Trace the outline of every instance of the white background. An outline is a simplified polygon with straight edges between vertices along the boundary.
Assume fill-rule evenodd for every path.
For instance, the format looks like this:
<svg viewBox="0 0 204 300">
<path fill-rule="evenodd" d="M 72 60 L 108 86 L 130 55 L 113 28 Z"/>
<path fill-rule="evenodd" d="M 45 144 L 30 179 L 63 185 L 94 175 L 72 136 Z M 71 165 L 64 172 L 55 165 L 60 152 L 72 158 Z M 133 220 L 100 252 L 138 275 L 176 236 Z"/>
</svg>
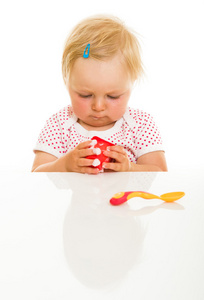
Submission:
<svg viewBox="0 0 204 300">
<path fill-rule="evenodd" d="M 71 29 L 82 19 L 91 15 L 104 13 L 113 14 L 120 18 L 130 27 L 139 33 L 142 50 L 142 56 L 145 67 L 146 75 L 136 86 L 130 100 L 130 106 L 143 109 L 152 114 L 160 127 L 165 145 L 169 170 L 189 167 L 198 168 L 204 165 L 202 158 L 203 148 L 203 129 L 202 112 L 204 95 L 203 86 L 204 58 L 203 59 L 204 47 L 203 39 L 204 35 L 204 0 L 175 0 L 169 1 L 159 0 L 93 1 L 89 0 L 79 1 L 57 0 L 13 1 L 6 0 L 0 2 L 0 119 L 1 137 L 0 168 L 8 170 L 30 170 L 34 156 L 32 149 L 43 126 L 46 119 L 70 102 L 69 97 L 63 82 L 61 72 L 61 60 L 65 39 Z"/>
</svg>

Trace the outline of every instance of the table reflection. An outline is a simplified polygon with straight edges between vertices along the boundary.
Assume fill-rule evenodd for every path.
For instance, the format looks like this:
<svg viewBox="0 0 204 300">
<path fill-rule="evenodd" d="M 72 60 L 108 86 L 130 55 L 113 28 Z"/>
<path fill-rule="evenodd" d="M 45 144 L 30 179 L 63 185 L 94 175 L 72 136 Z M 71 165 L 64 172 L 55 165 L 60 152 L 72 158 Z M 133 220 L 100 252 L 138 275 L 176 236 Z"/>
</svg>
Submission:
<svg viewBox="0 0 204 300">
<path fill-rule="evenodd" d="M 169 206 L 167 202 L 154 206 L 145 207 L 138 210 L 134 210 L 126 203 L 121 206 L 114 207 L 109 204 L 109 200 L 113 194 L 120 191 L 131 190 L 141 190 L 148 191 L 152 183 L 156 177 L 156 173 L 141 173 L 136 175 L 135 173 L 123 173 L 123 175 L 115 173 L 100 174 L 96 176 L 86 175 L 71 173 L 66 174 L 60 173 L 47 173 L 47 175 L 57 188 L 62 189 L 71 189 L 72 193 L 70 204 L 65 217 L 63 228 L 63 235 L 64 251 L 67 262 L 70 269 L 76 278 L 84 285 L 90 288 L 97 289 L 108 289 L 121 283 L 126 277 L 129 271 L 143 261 L 143 247 L 147 225 L 142 222 L 140 216 L 151 213 L 160 208 L 165 208 L 182 209 L 179 204 Z"/>
</svg>

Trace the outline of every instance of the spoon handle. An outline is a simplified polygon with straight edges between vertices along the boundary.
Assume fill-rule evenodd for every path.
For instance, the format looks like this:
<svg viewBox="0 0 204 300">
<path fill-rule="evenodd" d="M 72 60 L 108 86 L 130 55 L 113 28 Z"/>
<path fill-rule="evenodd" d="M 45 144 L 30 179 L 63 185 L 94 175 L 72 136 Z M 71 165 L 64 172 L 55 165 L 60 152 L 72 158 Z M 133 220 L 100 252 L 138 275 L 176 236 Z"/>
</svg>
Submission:
<svg viewBox="0 0 204 300">
<path fill-rule="evenodd" d="M 139 191 L 131 191 L 127 192 L 121 192 L 116 194 L 110 199 L 110 203 L 113 205 L 119 205 L 127 201 L 132 198 L 136 197 L 140 197 L 144 199 L 160 199 L 160 197 L 156 196 L 156 195 L 145 192 Z"/>
<path fill-rule="evenodd" d="M 128 200 L 134 197 L 140 197 L 144 199 L 160 199 L 160 197 L 156 195 L 146 192 L 140 191 L 136 191 L 134 192 L 130 192 L 132 193 L 127 196 L 127 200 Z"/>
</svg>

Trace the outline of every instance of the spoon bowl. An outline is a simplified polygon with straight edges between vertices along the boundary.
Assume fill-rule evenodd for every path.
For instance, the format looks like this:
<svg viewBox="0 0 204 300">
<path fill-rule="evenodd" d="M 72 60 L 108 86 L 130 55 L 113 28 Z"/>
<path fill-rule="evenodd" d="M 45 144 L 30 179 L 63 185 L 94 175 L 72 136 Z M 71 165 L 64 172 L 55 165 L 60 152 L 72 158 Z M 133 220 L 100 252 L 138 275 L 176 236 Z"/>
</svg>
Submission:
<svg viewBox="0 0 204 300">
<path fill-rule="evenodd" d="M 162 200 L 166 202 L 173 202 L 183 197 L 186 194 L 183 192 L 169 192 L 171 193 L 166 193 L 161 195 L 160 198 Z"/>
</svg>

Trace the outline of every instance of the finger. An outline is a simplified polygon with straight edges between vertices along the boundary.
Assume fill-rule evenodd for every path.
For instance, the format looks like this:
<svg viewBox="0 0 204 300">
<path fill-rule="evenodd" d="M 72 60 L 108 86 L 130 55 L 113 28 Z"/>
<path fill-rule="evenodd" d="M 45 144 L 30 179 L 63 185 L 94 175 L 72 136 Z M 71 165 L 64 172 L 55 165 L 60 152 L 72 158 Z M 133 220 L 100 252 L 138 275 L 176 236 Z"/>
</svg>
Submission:
<svg viewBox="0 0 204 300">
<path fill-rule="evenodd" d="M 76 148 L 79 150 L 86 148 L 88 148 L 92 146 L 92 140 L 88 140 L 88 141 L 83 142 L 79 144 L 78 144 Z"/>
<path fill-rule="evenodd" d="M 105 169 L 107 169 L 118 172 L 121 171 L 121 164 L 119 163 L 103 163 L 102 167 Z"/>
<path fill-rule="evenodd" d="M 126 154 L 121 153 L 113 151 L 104 151 L 104 155 L 110 158 L 114 159 L 119 162 L 123 162 L 126 158 Z"/>
<path fill-rule="evenodd" d="M 93 165 L 94 159 L 82 158 L 81 157 L 78 161 L 78 167 L 85 167 L 92 166 Z"/>
<path fill-rule="evenodd" d="M 126 152 L 125 149 L 121 146 L 116 146 L 118 145 L 114 146 L 111 146 L 107 147 L 108 152 L 109 151 L 113 151 L 124 154 L 125 156 Z"/>
<path fill-rule="evenodd" d="M 100 148 L 87 148 L 85 149 L 79 150 L 79 157 L 86 157 L 92 155 L 100 155 L 101 153 L 101 152 Z"/>
</svg>

